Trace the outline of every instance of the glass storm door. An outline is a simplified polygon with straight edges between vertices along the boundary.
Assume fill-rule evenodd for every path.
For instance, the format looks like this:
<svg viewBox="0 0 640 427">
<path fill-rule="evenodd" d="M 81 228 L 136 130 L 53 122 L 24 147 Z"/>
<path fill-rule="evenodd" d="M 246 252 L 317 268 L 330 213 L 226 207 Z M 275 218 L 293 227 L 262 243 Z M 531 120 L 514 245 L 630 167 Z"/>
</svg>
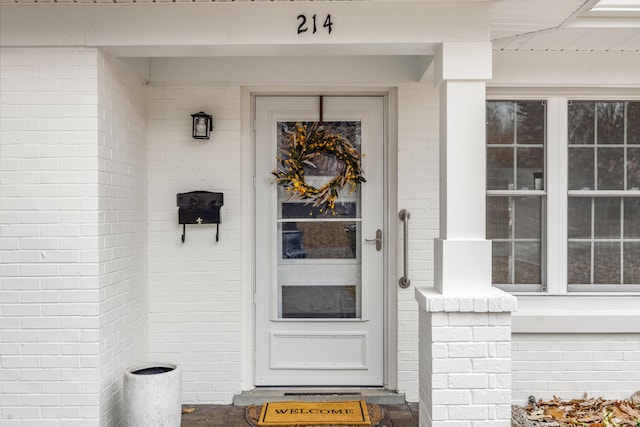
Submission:
<svg viewBox="0 0 640 427">
<path fill-rule="evenodd" d="M 345 187 L 336 201 L 334 212 L 321 210 L 305 200 L 291 200 L 286 190 L 275 182 L 272 172 L 278 167 L 277 156 L 282 156 L 289 146 L 285 136 L 296 129 L 296 124 L 309 125 L 319 120 L 319 97 L 257 97 L 255 107 L 256 174 L 255 179 L 256 233 L 255 308 L 255 385 L 261 386 L 383 386 L 383 326 L 384 228 L 383 185 L 384 97 L 323 97 L 323 124 L 329 132 L 343 136 L 360 152 L 363 175 L 367 181 L 352 191 Z M 305 170 L 305 182 L 317 188 L 341 172 L 342 162 L 332 155 L 320 154 Z"/>
</svg>

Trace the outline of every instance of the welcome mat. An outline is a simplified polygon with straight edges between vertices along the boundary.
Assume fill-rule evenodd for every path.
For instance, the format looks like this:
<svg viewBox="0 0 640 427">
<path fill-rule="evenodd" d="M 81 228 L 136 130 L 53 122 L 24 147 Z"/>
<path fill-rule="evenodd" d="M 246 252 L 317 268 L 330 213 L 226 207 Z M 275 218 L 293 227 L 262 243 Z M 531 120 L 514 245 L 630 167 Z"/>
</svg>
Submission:
<svg viewBox="0 0 640 427">
<path fill-rule="evenodd" d="M 310 402 L 291 401 L 287 402 L 274 402 L 266 403 L 261 407 L 247 407 L 247 419 L 252 425 L 260 427 L 279 426 L 369 426 L 377 424 L 382 417 L 382 411 L 378 405 L 367 404 L 363 401 L 325 402 Z"/>
</svg>

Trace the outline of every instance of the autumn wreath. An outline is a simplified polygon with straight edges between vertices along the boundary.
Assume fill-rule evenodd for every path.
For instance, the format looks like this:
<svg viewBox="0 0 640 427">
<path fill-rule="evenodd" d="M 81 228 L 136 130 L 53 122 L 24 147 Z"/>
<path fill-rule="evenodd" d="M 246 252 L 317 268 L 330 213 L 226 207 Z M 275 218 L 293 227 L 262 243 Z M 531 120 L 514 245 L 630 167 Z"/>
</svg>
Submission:
<svg viewBox="0 0 640 427">
<path fill-rule="evenodd" d="M 334 212 L 335 202 L 343 188 L 349 186 L 351 192 L 355 191 L 358 184 L 366 181 L 362 174 L 360 155 L 354 146 L 346 139 L 339 134 L 329 132 L 318 122 L 308 124 L 296 123 L 294 130 L 285 132 L 285 136 L 288 146 L 288 150 L 282 150 L 281 155 L 277 157 L 280 166 L 272 172 L 278 184 L 284 187 L 289 194 L 289 200 L 297 200 L 308 199 L 314 206 Z M 324 155 L 334 156 L 338 161 L 339 172 L 321 187 L 317 188 L 307 183 L 305 179 L 305 167 L 316 169 L 315 158 Z"/>
</svg>

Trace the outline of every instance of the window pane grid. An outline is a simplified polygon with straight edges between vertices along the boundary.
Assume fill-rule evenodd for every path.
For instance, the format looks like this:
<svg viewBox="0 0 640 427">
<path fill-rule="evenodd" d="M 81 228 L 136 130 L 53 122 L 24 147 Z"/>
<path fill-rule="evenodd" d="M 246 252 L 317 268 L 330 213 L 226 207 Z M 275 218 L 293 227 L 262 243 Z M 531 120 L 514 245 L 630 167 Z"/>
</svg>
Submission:
<svg viewBox="0 0 640 427">
<path fill-rule="evenodd" d="M 640 263 L 637 250 L 640 246 L 640 235 L 634 231 L 640 228 L 640 195 L 638 191 L 640 171 L 639 141 L 637 137 L 640 127 L 636 116 L 640 103 L 624 101 L 568 101 L 569 192 L 568 221 L 568 285 L 640 285 Z"/>
<path fill-rule="evenodd" d="M 542 290 L 544 266 L 543 259 L 544 248 L 543 229 L 545 225 L 546 193 L 544 184 L 546 160 L 546 103 L 542 101 L 523 101 L 504 100 L 500 101 L 487 101 L 487 238 L 492 241 L 493 251 L 493 284 L 505 287 L 511 286 L 523 290 Z"/>
<path fill-rule="evenodd" d="M 575 230 L 575 218 L 569 218 L 570 234 L 568 241 L 570 246 L 569 255 L 569 284 L 600 284 L 619 285 L 640 284 L 639 275 L 640 261 L 635 260 L 636 247 L 640 247 L 640 236 L 634 236 L 629 229 L 638 227 L 640 220 L 634 207 L 640 204 L 640 198 L 624 197 L 617 198 L 616 202 L 619 207 L 617 216 L 611 219 L 619 229 L 615 236 L 609 237 L 600 237 L 595 234 L 599 224 L 596 204 L 604 199 L 594 197 L 586 198 L 570 197 L 570 203 L 587 200 L 589 204 L 590 215 L 589 235 L 585 237 L 571 237 L 572 224 Z M 571 250 L 572 243 L 576 247 L 588 247 L 589 256 L 588 281 L 572 279 L 581 276 L 578 274 L 571 274 L 572 269 L 576 270 L 585 267 L 580 265 L 579 254 Z M 598 267 L 607 264 L 616 263 L 617 272 L 615 281 L 611 277 L 600 279 L 597 273 Z M 610 252 L 618 252 L 615 261 Z M 603 250 L 608 248 L 608 252 Z"/>
<path fill-rule="evenodd" d="M 639 132 L 636 128 L 636 123 L 630 123 L 630 113 L 638 109 L 637 102 L 617 102 L 569 101 L 569 177 L 569 190 L 620 190 L 637 189 L 635 173 L 631 180 L 629 173 L 637 161 L 635 155 L 639 142 L 635 136 Z M 587 162 L 591 163 L 589 169 L 593 172 L 589 183 L 580 182 L 580 174 L 585 174 Z M 584 118 L 584 110 L 591 111 L 591 117 Z M 572 118 L 576 123 L 571 123 Z"/>
<path fill-rule="evenodd" d="M 487 101 L 487 190 L 534 190 L 538 181 L 538 190 L 542 190 L 544 186 L 545 150 L 546 140 L 546 103 L 542 101 Z"/>
<path fill-rule="evenodd" d="M 488 229 L 488 236 L 494 243 L 494 284 L 516 284 L 528 283 L 541 284 L 542 239 L 540 235 L 543 197 L 520 196 L 518 197 L 488 197 L 494 202 L 489 202 L 490 210 Z M 527 266 L 529 272 L 525 274 L 520 267 Z M 501 211 L 493 207 L 501 205 L 505 208 Z M 538 207 L 528 208 L 532 204 Z M 535 233 L 535 237 L 531 237 L 530 233 Z"/>
</svg>

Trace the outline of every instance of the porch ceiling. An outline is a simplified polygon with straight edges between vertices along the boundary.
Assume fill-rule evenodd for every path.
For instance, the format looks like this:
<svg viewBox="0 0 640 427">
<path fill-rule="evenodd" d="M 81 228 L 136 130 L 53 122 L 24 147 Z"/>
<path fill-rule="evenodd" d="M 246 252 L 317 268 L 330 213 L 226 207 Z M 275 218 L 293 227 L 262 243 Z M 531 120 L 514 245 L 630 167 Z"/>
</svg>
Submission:
<svg viewBox="0 0 640 427">
<path fill-rule="evenodd" d="M 599 0 L 504 0 L 493 2 L 490 8 L 491 36 L 494 50 L 515 51 L 591 51 L 634 52 L 640 51 L 640 1 L 628 0 L 625 7 L 612 8 L 596 7 Z"/>
</svg>

